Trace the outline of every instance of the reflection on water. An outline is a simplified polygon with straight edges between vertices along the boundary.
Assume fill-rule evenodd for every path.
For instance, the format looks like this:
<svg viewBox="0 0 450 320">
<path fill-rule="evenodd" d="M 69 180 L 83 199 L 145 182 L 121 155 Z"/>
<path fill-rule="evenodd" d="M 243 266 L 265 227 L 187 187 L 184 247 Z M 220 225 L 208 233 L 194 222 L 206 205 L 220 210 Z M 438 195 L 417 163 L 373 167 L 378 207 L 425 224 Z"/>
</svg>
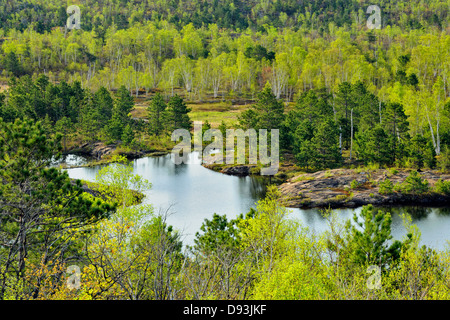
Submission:
<svg viewBox="0 0 450 320">
<path fill-rule="evenodd" d="M 421 244 L 426 245 L 441 250 L 449 248 L 448 241 L 450 238 L 450 208 L 434 208 L 412 207 L 384 207 L 380 208 L 375 208 L 375 212 L 380 211 L 391 213 L 392 221 L 391 230 L 394 239 L 402 240 L 407 233 L 402 216 L 404 214 L 411 215 L 412 223 L 418 226 L 421 233 Z M 316 209 L 305 210 L 297 209 L 291 209 L 290 217 L 299 220 L 305 226 L 317 233 L 321 233 L 328 229 L 328 224 L 322 213 L 322 210 Z M 342 222 L 353 218 L 353 214 L 361 212 L 362 208 L 355 209 L 340 209 L 336 210 Z"/>
<path fill-rule="evenodd" d="M 69 166 L 76 166 L 83 165 L 88 163 L 88 160 L 84 157 L 73 154 L 68 154 L 66 155 L 62 155 L 60 159 L 56 162 L 53 158 L 50 165 L 53 166 L 58 166 L 61 164 L 65 164 Z"/>
<path fill-rule="evenodd" d="M 168 223 L 183 232 L 185 244 L 192 244 L 195 233 L 199 231 L 204 219 L 210 219 L 213 213 L 224 215 L 231 219 L 248 212 L 250 208 L 255 206 L 255 202 L 264 197 L 269 180 L 267 177 L 242 177 L 230 176 L 207 169 L 201 166 L 197 154 L 193 153 L 190 157 L 190 164 L 176 165 L 171 159 L 171 155 L 142 158 L 133 161 L 134 173 L 142 176 L 152 182 L 152 187 L 146 194 L 145 203 L 151 203 L 155 208 L 155 212 L 169 210 L 173 213 L 168 219 Z M 391 207 L 382 210 L 392 212 L 392 232 L 395 239 L 401 239 L 406 233 L 400 214 L 407 211 L 422 232 L 422 243 L 442 250 L 450 236 L 450 208 Z M 305 210 L 291 209 L 291 217 L 301 220 L 302 224 L 317 232 L 324 232 L 328 227 L 327 222 L 318 209 Z M 100 166 L 85 168 L 68 169 L 69 177 L 94 181 Z M 339 216 L 344 220 L 352 218 L 354 209 L 338 209 Z M 360 212 L 361 208 L 354 210 Z"/>
</svg>

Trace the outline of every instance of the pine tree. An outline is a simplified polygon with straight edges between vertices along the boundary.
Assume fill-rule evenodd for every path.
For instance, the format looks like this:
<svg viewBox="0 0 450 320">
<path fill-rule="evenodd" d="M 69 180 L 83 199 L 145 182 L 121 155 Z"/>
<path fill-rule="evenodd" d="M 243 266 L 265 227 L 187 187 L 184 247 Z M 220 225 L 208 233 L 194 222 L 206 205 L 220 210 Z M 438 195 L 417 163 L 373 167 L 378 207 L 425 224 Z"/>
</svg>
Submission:
<svg viewBox="0 0 450 320">
<path fill-rule="evenodd" d="M 391 229 L 392 219 L 390 213 L 380 211 L 376 213 L 372 205 L 366 205 L 358 216 L 355 212 L 353 219 L 357 226 L 353 225 L 348 221 L 346 227 L 348 231 L 347 244 L 348 257 L 353 264 L 366 266 L 377 265 L 384 271 L 399 259 L 402 248 L 406 248 L 410 242 L 412 235 L 408 234 L 408 238 L 403 242 L 396 240 L 389 245 L 389 242 L 392 238 Z"/>
<path fill-rule="evenodd" d="M 10 52 L 6 55 L 5 60 L 5 69 L 10 72 L 13 76 L 18 77 L 21 75 L 22 75 L 22 68 L 19 62 L 15 53 L 14 52 Z"/>
<path fill-rule="evenodd" d="M 388 103 L 385 111 L 383 117 L 383 123 L 384 127 L 391 138 L 392 145 L 390 149 L 392 153 L 393 162 L 401 158 L 405 155 L 403 153 L 404 145 L 409 138 L 408 129 L 409 124 L 404 109 L 402 105 L 398 103 Z"/>
<path fill-rule="evenodd" d="M 436 163 L 436 154 L 433 145 L 426 138 L 421 135 L 415 135 L 409 142 L 408 148 L 409 158 L 412 162 L 415 168 L 419 170 L 423 168 L 425 165 L 431 169 L 435 167 Z"/>
<path fill-rule="evenodd" d="M 153 98 L 151 102 L 149 107 L 147 108 L 149 121 L 149 133 L 154 134 L 158 136 L 162 133 L 165 127 L 165 123 L 167 122 L 167 114 L 166 110 L 167 106 L 163 99 L 163 96 L 158 92 Z"/>
<path fill-rule="evenodd" d="M 374 128 L 359 132 L 356 135 L 356 141 L 355 150 L 359 159 L 363 160 L 366 164 L 373 163 L 377 163 L 381 165 L 388 165 L 393 163 L 392 153 L 391 149 L 391 137 L 389 137 L 384 128 L 377 124 Z"/>
<path fill-rule="evenodd" d="M 95 100 L 99 110 L 99 117 L 98 121 L 100 121 L 102 126 L 103 126 L 111 119 L 114 106 L 114 101 L 109 92 L 106 88 L 102 87 L 95 93 Z"/>
<path fill-rule="evenodd" d="M 114 107 L 113 112 L 114 113 L 121 119 L 124 125 L 128 124 L 130 119 L 130 112 L 133 110 L 134 106 L 134 100 L 130 93 L 126 88 L 126 87 L 122 85 L 118 90 L 116 93 L 116 98 Z"/>
<path fill-rule="evenodd" d="M 133 142 L 135 134 L 130 125 L 128 123 L 123 130 L 123 132 L 121 138 L 123 144 L 127 146 L 128 146 Z"/>
<path fill-rule="evenodd" d="M 183 129 L 191 130 L 192 126 L 192 122 L 190 119 L 188 114 L 191 110 L 191 108 L 188 108 L 186 104 L 182 98 L 176 95 L 171 97 L 168 103 L 167 114 L 168 123 L 168 127 L 170 130 Z"/>
<path fill-rule="evenodd" d="M 255 130 L 264 129 L 270 130 L 271 129 L 280 129 L 284 120 L 284 105 L 283 101 L 277 99 L 273 93 L 269 83 L 266 83 L 266 85 L 262 92 L 258 94 L 258 99 L 255 105 L 251 106 L 256 111 L 257 121 L 254 128 Z"/>
<path fill-rule="evenodd" d="M 338 166 L 342 163 L 342 156 L 340 152 L 339 143 L 339 130 L 336 124 L 332 119 L 328 119 L 318 125 L 314 136 L 312 140 L 312 143 L 317 154 L 314 163 L 315 168 L 319 170 L 326 168 L 334 168 Z"/>
<path fill-rule="evenodd" d="M 108 216 L 113 207 L 95 198 L 85 196 L 79 180 L 72 184 L 67 173 L 51 167 L 51 160 L 59 160 L 61 148 L 60 142 L 61 136 L 49 137 L 40 122 L 35 123 L 28 119 L 22 120 L 18 119 L 13 123 L 6 124 L 0 120 L 0 232 L 0 259 L 2 267 L 0 271 L 0 300 L 4 298 L 5 292 L 12 280 L 18 283 L 24 280 L 24 272 L 29 262 L 38 264 L 44 256 L 45 263 L 57 259 L 63 263 L 67 262 L 76 249 L 74 245 L 80 231 Z M 33 287 L 29 294 L 35 298 L 39 291 L 39 287 Z"/>
</svg>

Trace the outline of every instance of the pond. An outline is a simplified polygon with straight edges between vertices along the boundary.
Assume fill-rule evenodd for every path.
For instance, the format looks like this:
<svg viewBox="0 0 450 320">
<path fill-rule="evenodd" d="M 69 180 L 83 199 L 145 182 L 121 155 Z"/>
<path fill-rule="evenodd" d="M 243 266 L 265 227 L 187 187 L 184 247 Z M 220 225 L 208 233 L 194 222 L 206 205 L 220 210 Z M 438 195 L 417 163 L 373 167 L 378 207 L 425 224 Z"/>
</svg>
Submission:
<svg viewBox="0 0 450 320">
<path fill-rule="evenodd" d="M 269 182 L 268 177 L 239 177 L 222 174 L 202 167 L 196 153 L 191 153 L 189 164 L 175 165 L 171 159 L 171 155 L 141 158 L 133 161 L 134 173 L 142 176 L 152 183 L 152 188 L 147 192 L 143 203 L 151 203 L 155 208 L 155 212 L 168 210 L 171 214 L 166 221 L 183 233 L 183 244 L 192 245 L 195 237 L 205 219 L 211 219 L 214 212 L 221 215 L 226 214 L 229 219 L 237 217 L 241 213 L 246 214 L 251 207 L 255 207 L 255 202 L 264 197 L 266 188 Z M 413 221 L 419 228 L 422 234 L 421 243 L 440 250 L 445 248 L 450 237 L 450 208 L 430 208 L 397 207 L 384 209 L 392 213 L 392 233 L 395 239 L 401 239 L 406 233 L 400 214 L 405 211 L 411 214 Z M 299 219 L 304 225 L 317 232 L 321 232 L 327 229 L 327 222 L 317 209 L 304 210 L 295 208 L 291 210 L 290 216 Z M 95 177 L 101 166 L 68 169 L 70 178 L 95 181 Z M 353 209 L 338 209 L 339 215 L 343 219 L 351 219 L 353 214 Z M 77 161 L 85 161 L 81 158 L 75 159 L 71 157 L 72 164 Z M 361 208 L 355 210 L 360 212 Z"/>
</svg>

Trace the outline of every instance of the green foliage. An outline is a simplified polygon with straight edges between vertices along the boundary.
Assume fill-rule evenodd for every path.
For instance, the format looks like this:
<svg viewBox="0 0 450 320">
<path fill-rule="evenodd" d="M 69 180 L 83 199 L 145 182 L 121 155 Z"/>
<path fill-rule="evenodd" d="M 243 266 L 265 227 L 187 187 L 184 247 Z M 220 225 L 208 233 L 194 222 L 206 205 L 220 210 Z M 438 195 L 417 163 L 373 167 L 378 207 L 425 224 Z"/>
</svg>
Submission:
<svg viewBox="0 0 450 320">
<path fill-rule="evenodd" d="M 420 170 L 425 164 L 429 168 L 433 169 L 436 165 L 436 153 L 434 148 L 431 142 L 424 137 L 419 135 L 417 135 L 410 139 L 409 152 L 409 157 L 413 164 L 415 168 Z"/>
<path fill-rule="evenodd" d="M 151 188 L 151 183 L 147 180 L 138 175 L 133 174 L 133 168 L 132 164 L 126 163 L 126 158 L 122 157 L 119 157 L 112 160 L 116 162 L 103 168 L 96 174 L 96 181 L 98 184 L 97 191 L 99 191 L 102 197 L 111 203 L 115 203 L 123 206 L 124 207 L 135 205 L 138 203 L 135 195 Z"/>
<path fill-rule="evenodd" d="M 108 216 L 115 207 L 83 192 L 80 181 L 72 182 L 67 173 L 50 167 L 51 161 L 59 158 L 61 149 L 60 142 L 61 136 L 49 137 L 40 122 L 34 123 L 30 119 L 21 120 L 17 119 L 14 123 L 5 123 L 0 119 L 0 232 L 2 236 L 0 244 L 0 299 L 10 290 L 16 295 L 21 293 L 15 290 L 23 281 L 28 261 L 35 264 L 42 259 L 47 263 L 52 260 L 66 261 L 80 249 L 79 242 L 85 228 Z M 36 297 L 39 292 L 39 287 L 24 287 L 26 297 Z"/>
<path fill-rule="evenodd" d="M 94 233 L 87 239 L 85 258 L 89 261 L 83 271 L 83 280 L 78 295 L 81 299 L 107 299 L 111 297 L 134 300 L 165 299 L 172 299 L 177 283 L 172 278 L 178 274 L 181 267 L 183 257 L 181 253 L 181 243 L 179 234 L 173 231 L 172 227 L 167 225 L 165 215 L 154 215 L 152 206 L 142 206 L 121 209 L 111 219 L 103 221 L 96 229 Z"/>
<path fill-rule="evenodd" d="M 356 180 L 352 180 L 350 186 L 351 189 L 358 189 L 361 185 L 361 183 Z"/>
<path fill-rule="evenodd" d="M 391 180 L 387 179 L 383 181 L 379 184 L 379 193 L 383 195 L 387 195 L 392 194 L 394 190 L 394 186 Z"/>
<path fill-rule="evenodd" d="M 436 183 L 434 189 L 435 192 L 444 194 L 449 195 L 450 195 L 450 181 L 439 179 Z"/>
<path fill-rule="evenodd" d="M 149 134 L 160 135 L 163 131 L 165 125 L 167 121 L 167 113 L 165 112 L 167 107 L 166 103 L 164 101 L 163 97 L 159 92 L 153 98 L 148 108 L 149 128 Z"/>
<path fill-rule="evenodd" d="M 13 76 L 18 77 L 23 73 L 22 68 L 15 53 L 14 52 L 10 52 L 4 57 L 4 61 L 5 69 L 10 72 Z"/>
<path fill-rule="evenodd" d="M 184 129 L 191 130 L 192 126 L 192 122 L 190 119 L 188 114 L 191 110 L 191 108 L 188 108 L 186 104 L 182 98 L 177 95 L 171 97 L 168 103 L 167 108 L 167 121 L 169 133 L 177 129 Z"/>
<path fill-rule="evenodd" d="M 264 129 L 270 130 L 271 129 L 280 129 L 281 126 L 284 119 L 284 105 L 282 101 L 277 100 L 268 82 L 265 87 L 258 95 L 258 98 L 256 104 L 252 105 L 250 109 L 243 112 L 243 116 L 239 117 L 240 126 L 245 129 L 249 129 L 249 128 L 257 130 Z"/>
<path fill-rule="evenodd" d="M 363 207 L 359 217 L 355 213 L 353 219 L 358 227 L 352 226 L 349 221 L 346 226 L 349 233 L 347 240 L 347 249 L 349 252 L 349 259 L 351 263 L 362 265 L 376 265 L 385 270 L 388 268 L 393 267 L 395 262 L 399 259 L 401 251 L 407 246 L 411 238 L 411 234 L 403 243 L 397 240 L 393 241 L 389 246 L 389 242 L 392 238 L 391 231 L 391 225 L 392 221 L 390 213 L 380 211 L 376 213 L 372 205 Z"/>
<path fill-rule="evenodd" d="M 217 250 L 237 250 L 240 245 L 240 235 L 237 226 L 239 220 L 234 220 L 228 221 L 225 215 L 223 216 L 213 214 L 212 220 L 205 219 L 205 220 L 200 229 L 203 233 L 201 234 L 197 232 L 195 241 L 195 249 L 204 254 L 209 254 Z"/>
<path fill-rule="evenodd" d="M 427 192 L 430 191 L 430 188 L 428 180 L 422 178 L 420 174 L 416 171 L 412 171 L 408 177 L 407 177 L 403 183 L 397 186 L 398 191 L 409 194 L 412 194 L 419 195 Z"/>
<path fill-rule="evenodd" d="M 372 163 L 378 163 L 384 165 L 391 164 L 393 161 L 391 150 L 392 152 L 392 145 L 391 140 L 388 136 L 385 130 L 379 125 L 378 125 L 373 128 L 356 134 L 356 145 L 355 150 L 359 158 L 364 160 L 365 164 Z"/>
<path fill-rule="evenodd" d="M 450 147 L 448 147 L 446 146 L 441 153 L 437 161 L 437 165 L 441 170 L 441 171 L 445 172 L 449 170 L 450 170 Z"/>
<path fill-rule="evenodd" d="M 125 146 L 129 146 L 134 140 L 135 133 L 134 133 L 132 128 L 131 128 L 130 124 L 127 124 L 124 129 L 121 138 L 122 142 Z"/>
</svg>

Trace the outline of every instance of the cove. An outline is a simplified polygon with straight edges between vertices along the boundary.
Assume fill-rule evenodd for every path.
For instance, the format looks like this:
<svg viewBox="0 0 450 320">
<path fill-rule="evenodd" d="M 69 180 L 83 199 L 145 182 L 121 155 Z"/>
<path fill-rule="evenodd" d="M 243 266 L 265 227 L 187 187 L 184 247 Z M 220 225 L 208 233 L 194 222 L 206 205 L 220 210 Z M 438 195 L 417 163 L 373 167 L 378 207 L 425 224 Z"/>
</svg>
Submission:
<svg viewBox="0 0 450 320">
<path fill-rule="evenodd" d="M 186 164 L 175 165 L 170 155 L 155 157 L 146 157 L 138 159 L 132 161 L 135 174 L 139 174 L 152 183 L 152 188 L 147 192 L 143 202 L 154 205 L 155 213 L 167 211 L 171 213 L 167 220 L 168 224 L 172 225 L 182 233 L 182 240 L 185 245 L 193 245 L 195 236 L 205 219 L 211 219 L 213 214 L 227 215 L 228 219 L 236 218 L 240 214 L 246 214 L 251 207 L 255 207 L 255 202 L 264 197 L 269 180 L 267 177 L 240 177 L 227 175 L 204 168 L 201 164 L 197 153 L 193 152 L 189 156 L 191 161 Z M 445 249 L 450 238 L 450 208 L 393 207 L 382 210 L 392 212 L 392 232 L 394 239 L 401 239 L 406 233 L 399 213 L 407 211 L 412 217 L 412 222 L 418 226 L 422 234 L 421 243 L 439 250 Z M 306 226 L 318 233 L 327 230 L 328 225 L 318 209 L 296 209 L 291 209 L 290 217 L 298 219 Z M 70 178 L 95 181 L 95 177 L 101 166 L 67 169 Z M 361 211 L 357 209 L 336 209 L 342 219 L 351 219 L 354 211 Z M 70 157 L 71 164 L 77 164 L 77 161 L 86 161 L 81 158 Z"/>
</svg>

